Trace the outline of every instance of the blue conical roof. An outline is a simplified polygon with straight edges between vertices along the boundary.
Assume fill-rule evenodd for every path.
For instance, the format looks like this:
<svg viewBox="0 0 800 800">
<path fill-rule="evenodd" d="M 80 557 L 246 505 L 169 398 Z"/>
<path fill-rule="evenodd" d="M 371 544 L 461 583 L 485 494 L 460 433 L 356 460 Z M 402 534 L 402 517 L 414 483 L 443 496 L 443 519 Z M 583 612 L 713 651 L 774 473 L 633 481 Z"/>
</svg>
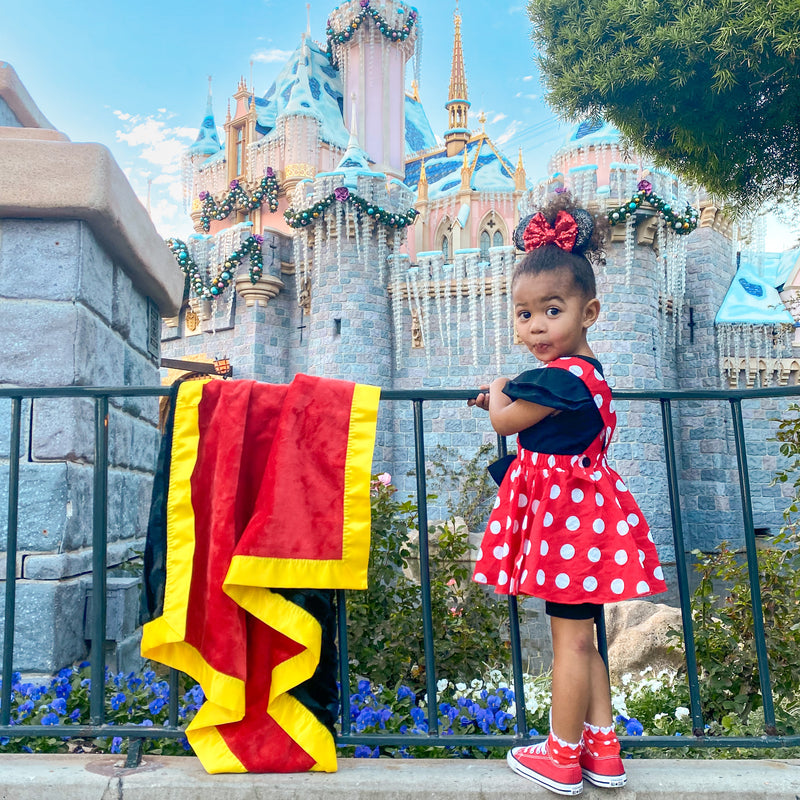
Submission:
<svg viewBox="0 0 800 800">
<path fill-rule="evenodd" d="M 219 139 L 213 114 L 211 90 L 209 86 L 206 114 L 200 127 L 196 140 L 189 148 L 190 155 L 204 155 L 208 156 L 213 155 L 222 149 Z"/>
</svg>

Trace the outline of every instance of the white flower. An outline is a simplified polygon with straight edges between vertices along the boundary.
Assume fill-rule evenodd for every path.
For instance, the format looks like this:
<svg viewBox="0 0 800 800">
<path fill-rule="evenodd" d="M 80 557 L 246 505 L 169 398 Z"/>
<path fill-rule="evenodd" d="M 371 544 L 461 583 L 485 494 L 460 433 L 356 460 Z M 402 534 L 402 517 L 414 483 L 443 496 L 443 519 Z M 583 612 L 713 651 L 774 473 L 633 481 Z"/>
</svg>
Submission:
<svg viewBox="0 0 800 800">
<path fill-rule="evenodd" d="M 462 682 L 460 682 L 455 684 L 455 689 L 460 692 L 464 692 L 467 688 L 466 684 Z"/>
<path fill-rule="evenodd" d="M 437 688 L 438 692 L 442 692 L 447 688 L 449 683 L 446 678 L 441 678 L 437 684 Z"/>
<path fill-rule="evenodd" d="M 688 708 L 684 707 L 677 707 L 675 713 L 675 717 L 679 720 L 689 716 L 690 712 Z"/>
<path fill-rule="evenodd" d="M 483 686 L 483 681 L 478 679 L 473 679 L 470 685 L 473 690 L 479 691 Z"/>
<path fill-rule="evenodd" d="M 632 675 L 629 671 L 621 676 L 621 681 L 624 686 L 626 686 L 630 684 L 632 677 Z"/>
<path fill-rule="evenodd" d="M 665 712 L 660 712 L 654 715 L 654 721 L 658 722 L 662 719 L 666 718 L 668 716 Z"/>
</svg>

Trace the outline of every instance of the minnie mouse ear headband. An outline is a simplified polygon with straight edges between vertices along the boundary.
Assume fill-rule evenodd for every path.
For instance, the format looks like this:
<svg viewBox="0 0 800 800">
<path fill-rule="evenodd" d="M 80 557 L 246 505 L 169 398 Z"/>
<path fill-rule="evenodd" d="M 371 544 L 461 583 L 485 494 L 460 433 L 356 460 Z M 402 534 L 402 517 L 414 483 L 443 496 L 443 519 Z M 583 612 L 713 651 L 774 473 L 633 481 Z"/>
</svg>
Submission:
<svg viewBox="0 0 800 800">
<path fill-rule="evenodd" d="M 522 218 L 515 231 L 513 238 L 516 247 L 523 252 L 529 252 L 547 244 L 554 244 L 566 252 L 581 254 L 588 246 L 594 231 L 594 221 L 592 215 L 584 209 L 577 209 L 572 213 L 560 210 L 556 216 L 553 226 L 550 226 L 545 217 L 541 212 Z"/>
</svg>

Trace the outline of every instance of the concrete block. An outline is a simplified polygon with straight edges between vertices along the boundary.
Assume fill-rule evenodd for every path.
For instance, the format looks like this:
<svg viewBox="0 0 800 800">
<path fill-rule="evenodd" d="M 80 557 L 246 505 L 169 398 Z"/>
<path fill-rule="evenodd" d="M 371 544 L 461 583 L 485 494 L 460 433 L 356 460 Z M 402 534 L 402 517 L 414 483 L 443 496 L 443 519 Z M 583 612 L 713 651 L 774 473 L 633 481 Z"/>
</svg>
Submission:
<svg viewBox="0 0 800 800">
<path fill-rule="evenodd" d="M 76 382 L 82 385 L 105 386 L 120 386 L 123 382 L 123 362 L 125 345 L 121 337 L 96 316 L 79 307 L 77 315 L 77 323 L 74 350 Z"/>
<path fill-rule="evenodd" d="M 107 577 L 106 598 L 106 639 L 118 642 L 122 641 L 133 634 L 138 624 L 140 601 L 141 577 Z M 86 606 L 84 636 L 86 640 L 92 641 L 93 619 L 93 591 L 91 585 L 86 590 Z"/>
<path fill-rule="evenodd" d="M 31 455 L 34 461 L 75 461 L 90 463 L 94 462 L 94 432 L 95 404 L 93 400 L 80 398 L 41 398 L 33 400 Z"/>
<path fill-rule="evenodd" d="M 0 459 L 8 459 L 10 450 L 12 402 L 9 398 L 0 399 Z M 19 452 L 22 457 L 27 453 L 29 448 L 30 421 L 30 400 L 24 399 L 20 405 L 20 447 Z"/>
<path fill-rule="evenodd" d="M 87 223 L 81 221 L 80 226 L 81 256 L 77 298 L 86 304 L 102 318 L 106 323 L 110 324 L 112 319 L 113 280 L 114 268 L 112 260 L 108 254 L 98 242 Z"/>
<path fill-rule="evenodd" d="M 122 356 L 123 372 L 121 385 L 130 386 L 160 386 L 159 368 L 150 358 L 131 349 L 126 347 Z M 157 426 L 159 417 L 158 415 L 159 397 L 126 397 L 121 400 L 121 407 L 127 412 L 135 416 L 140 416 Z"/>
<path fill-rule="evenodd" d="M 89 584 L 88 579 L 84 577 L 66 581 L 19 582 L 16 591 L 16 614 L 15 618 L 13 659 L 14 669 L 24 671 L 54 673 L 60 668 L 84 657 L 87 653 L 83 633 L 83 619 L 86 591 Z M 0 607 L 0 626 L 5 633 L 5 609 Z"/>
<path fill-rule="evenodd" d="M 119 266 L 115 265 L 113 269 L 111 327 L 125 339 L 129 338 L 131 326 L 132 298 L 135 291 L 131 279 Z M 180 329 L 174 328 L 168 328 L 167 330 L 175 331 Z"/>
<path fill-rule="evenodd" d="M 30 580 L 57 580 L 91 574 L 93 552 L 89 547 L 81 550 L 64 553 L 50 553 L 46 554 L 22 553 L 19 559 L 21 563 L 18 576 Z M 111 568 L 127 562 L 143 553 L 145 545 L 144 537 L 120 542 L 110 542 L 106 549 L 106 567 Z"/>
</svg>

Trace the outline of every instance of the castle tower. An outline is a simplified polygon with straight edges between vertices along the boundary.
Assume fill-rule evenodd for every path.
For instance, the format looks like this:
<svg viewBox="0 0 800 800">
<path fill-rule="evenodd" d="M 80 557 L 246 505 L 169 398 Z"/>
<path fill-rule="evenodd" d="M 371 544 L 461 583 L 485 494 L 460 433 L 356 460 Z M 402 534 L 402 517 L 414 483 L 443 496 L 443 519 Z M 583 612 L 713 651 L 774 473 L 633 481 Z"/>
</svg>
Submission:
<svg viewBox="0 0 800 800">
<path fill-rule="evenodd" d="M 252 92 L 247 86 L 245 80 L 241 78 L 233 98 L 235 106 L 233 115 L 225 122 L 226 154 L 228 181 L 245 178 L 247 147 L 249 140 L 251 125 L 250 108 L 252 96 Z"/>
<path fill-rule="evenodd" d="M 187 151 L 193 167 L 221 150 L 222 146 L 219 139 L 213 112 L 211 77 L 209 76 L 209 82 L 206 112 L 195 140 Z"/>
<path fill-rule="evenodd" d="M 468 126 L 468 112 L 470 105 L 468 97 L 461 36 L 461 16 L 457 9 L 454 16 L 455 27 L 448 101 L 445 106 L 448 111 L 449 122 L 448 129 L 444 136 L 448 156 L 456 155 L 465 147 L 470 138 L 470 132 Z"/>
<path fill-rule="evenodd" d="M 359 143 L 367 153 L 376 170 L 402 180 L 405 170 L 405 100 L 404 81 L 406 65 L 415 50 L 417 11 L 396 0 L 388 0 L 380 6 L 380 11 L 367 0 L 349 0 L 336 8 L 329 17 L 328 38 L 335 62 L 342 74 L 345 103 L 345 124 L 349 130 L 355 130 Z M 357 129 L 349 109 L 349 99 L 355 97 Z"/>
</svg>

